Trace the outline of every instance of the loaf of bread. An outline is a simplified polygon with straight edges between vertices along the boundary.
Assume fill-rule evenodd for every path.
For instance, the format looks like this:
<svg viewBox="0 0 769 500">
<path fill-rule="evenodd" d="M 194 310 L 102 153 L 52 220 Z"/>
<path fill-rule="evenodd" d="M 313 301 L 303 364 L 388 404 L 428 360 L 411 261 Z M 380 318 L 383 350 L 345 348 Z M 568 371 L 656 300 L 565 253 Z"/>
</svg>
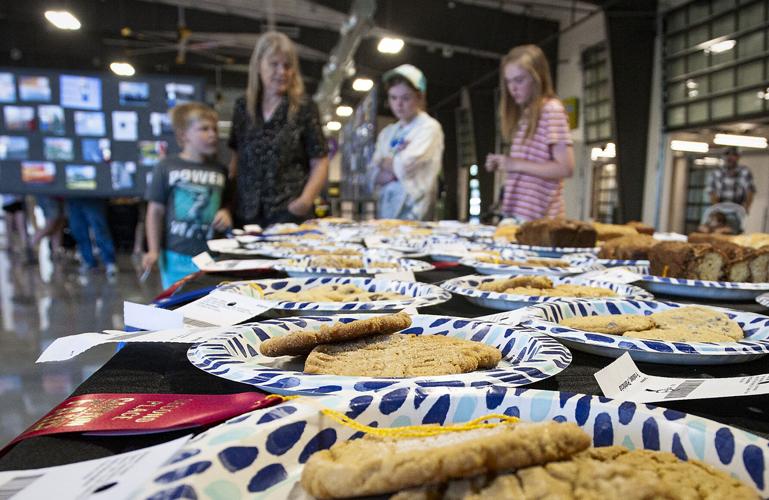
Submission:
<svg viewBox="0 0 769 500">
<path fill-rule="evenodd" d="M 636 229 L 637 233 L 652 235 L 655 233 L 655 228 L 652 226 L 643 223 L 639 221 L 629 221 L 626 225 L 630 226 Z"/>
<path fill-rule="evenodd" d="M 593 225 L 596 231 L 598 241 L 607 241 L 621 237 L 637 235 L 638 231 L 633 227 L 629 225 L 610 224 L 597 222 L 592 222 Z"/>
<path fill-rule="evenodd" d="M 518 243 L 526 245 L 552 247 L 567 247 L 590 248 L 595 247 L 597 236 L 595 228 L 590 223 L 562 218 L 549 219 L 545 218 L 524 223 L 517 229 L 516 238 Z"/>
<path fill-rule="evenodd" d="M 723 253 L 709 244 L 695 244 L 669 241 L 656 244 L 649 249 L 650 270 L 653 275 L 676 278 L 717 281 L 724 275 L 727 258 Z"/>
<path fill-rule="evenodd" d="M 634 260 L 648 259 L 649 249 L 658 242 L 652 236 L 645 234 L 636 234 L 613 239 L 602 243 L 598 256 L 605 259 Z"/>
</svg>

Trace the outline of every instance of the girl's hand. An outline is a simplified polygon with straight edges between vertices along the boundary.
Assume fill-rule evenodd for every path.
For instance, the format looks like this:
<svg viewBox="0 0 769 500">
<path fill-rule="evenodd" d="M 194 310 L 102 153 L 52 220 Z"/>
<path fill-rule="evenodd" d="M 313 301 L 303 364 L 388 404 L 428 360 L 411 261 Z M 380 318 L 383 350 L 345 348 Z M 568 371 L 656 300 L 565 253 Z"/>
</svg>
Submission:
<svg viewBox="0 0 769 500">
<path fill-rule="evenodd" d="M 306 200 L 300 196 L 289 203 L 286 209 L 291 213 L 296 216 L 304 216 L 308 214 L 314 203 L 310 200 Z"/>
<path fill-rule="evenodd" d="M 158 261 L 159 255 L 157 252 L 149 251 L 143 255 L 142 262 L 142 268 L 145 270 L 151 269 L 156 263 Z"/>
<path fill-rule="evenodd" d="M 486 170 L 490 172 L 505 167 L 505 162 L 508 157 L 507 155 L 499 154 L 488 154 L 486 158 L 485 166 Z"/>
</svg>

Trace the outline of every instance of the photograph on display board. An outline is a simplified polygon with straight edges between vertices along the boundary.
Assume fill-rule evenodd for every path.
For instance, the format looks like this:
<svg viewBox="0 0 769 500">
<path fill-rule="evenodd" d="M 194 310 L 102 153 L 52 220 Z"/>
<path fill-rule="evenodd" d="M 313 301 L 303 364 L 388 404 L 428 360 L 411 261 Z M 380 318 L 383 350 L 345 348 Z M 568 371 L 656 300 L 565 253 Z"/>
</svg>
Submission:
<svg viewBox="0 0 769 500">
<path fill-rule="evenodd" d="M 10 73 L 0 73 L 0 102 L 5 103 L 12 103 L 16 101 L 16 97 L 15 80 L 14 75 Z"/>
<path fill-rule="evenodd" d="M 50 184 L 54 182 L 56 175 L 56 168 L 54 163 L 50 162 L 25 161 L 21 163 L 21 173 L 22 181 L 27 184 Z"/>
<path fill-rule="evenodd" d="M 51 88 L 49 78 L 44 76 L 19 76 L 19 93 L 21 101 L 38 101 L 47 102 L 51 100 Z"/>
<path fill-rule="evenodd" d="M 74 111 L 75 133 L 82 136 L 102 136 L 106 135 L 106 127 L 104 113 L 100 112 Z"/>
<path fill-rule="evenodd" d="M 149 84 L 145 82 L 133 82 L 121 81 L 119 84 L 119 104 L 125 106 L 148 106 L 150 97 Z"/>
<path fill-rule="evenodd" d="M 74 158 L 74 151 L 72 139 L 66 138 L 44 138 L 44 155 L 46 160 L 55 161 L 72 161 Z"/>
<path fill-rule="evenodd" d="M 150 125 L 153 136 L 158 137 L 164 135 L 173 134 L 173 130 L 171 125 L 170 116 L 166 113 L 151 112 L 150 115 Z"/>
<path fill-rule="evenodd" d="M 96 167 L 92 165 L 66 165 L 65 169 L 66 185 L 67 189 L 80 190 L 93 190 L 97 188 L 96 175 Z"/>
<path fill-rule="evenodd" d="M 21 131 L 30 132 L 36 130 L 36 126 L 34 108 L 27 106 L 4 106 L 4 112 L 5 126 L 7 130 L 14 131 Z"/>
<path fill-rule="evenodd" d="M 40 132 L 45 133 L 59 135 L 64 135 L 66 126 L 65 117 L 63 108 L 57 105 L 40 105 L 38 108 L 38 120 Z"/>
<path fill-rule="evenodd" d="M 112 114 L 113 138 L 117 141 L 136 141 L 138 138 L 138 116 L 136 112 L 130 111 L 113 111 Z"/>
<path fill-rule="evenodd" d="M 139 151 L 140 164 L 143 166 L 154 166 L 166 157 L 168 145 L 167 141 L 140 141 L 138 145 Z"/>
<path fill-rule="evenodd" d="M 166 95 L 166 99 L 168 107 L 171 108 L 177 105 L 195 100 L 195 87 L 191 84 L 177 83 L 174 82 L 165 84 Z"/>
<path fill-rule="evenodd" d="M 29 146 L 29 142 L 27 137 L 19 136 L 0 136 L 0 160 L 24 160 L 28 158 Z"/>
<path fill-rule="evenodd" d="M 116 161 L 111 163 L 111 174 L 112 190 L 119 190 L 134 189 L 134 179 L 137 169 L 136 163 L 131 161 L 121 162 Z"/>
<path fill-rule="evenodd" d="M 102 97 L 101 80 L 98 78 L 67 75 L 60 75 L 61 105 L 66 108 L 72 108 L 94 110 L 100 110 L 102 107 Z"/>
<path fill-rule="evenodd" d="M 82 139 L 82 156 L 84 161 L 97 163 L 110 161 L 111 157 L 111 143 L 109 139 L 103 138 L 99 139 Z"/>
</svg>

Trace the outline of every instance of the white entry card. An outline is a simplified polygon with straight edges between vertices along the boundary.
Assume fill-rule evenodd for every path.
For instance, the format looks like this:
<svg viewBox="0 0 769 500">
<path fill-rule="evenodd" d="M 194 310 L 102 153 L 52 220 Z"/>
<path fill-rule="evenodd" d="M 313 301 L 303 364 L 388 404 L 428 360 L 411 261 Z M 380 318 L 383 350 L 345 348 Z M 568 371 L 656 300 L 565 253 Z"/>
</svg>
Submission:
<svg viewBox="0 0 769 500">
<path fill-rule="evenodd" d="M 699 378 L 691 379 L 651 376 L 640 371 L 632 359 L 629 353 L 625 353 L 612 363 L 596 373 L 595 377 L 605 396 L 616 399 L 643 403 L 695 399 L 704 399 L 769 394 L 769 374 L 749 376 L 708 379 Z"/>
<path fill-rule="evenodd" d="M 33 500 L 45 498 L 54 498 L 58 500 L 105 499 L 120 499 L 127 498 L 140 486 L 153 478 L 159 468 L 190 440 L 191 434 L 166 443 L 130 452 L 103 458 L 65 465 L 46 468 L 0 472 L 0 490 L 4 494 L 2 498 L 12 498 L 16 500 Z"/>
<path fill-rule="evenodd" d="M 234 325 L 263 313 L 271 308 L 262 301 L 239 293 L 221 291 L 213 291 L 208 295 L 177 309 L 184 317 L 184 324 L 190 326 L 223 326 Z"/>
<path fill-rule="evenodd" d="M 201 253 L 192 258 L 194 264 L 202 271 L 207 272 L 226 272 L 251 270 L 270 269 L 276 261 L 267 259 L 239 259 L 216 261 L 206 252 Z"/>
<path fill-rule="evenodd" d="M 575 276 L 579 278 L 623 284 L 629 284 L 640 280 L 644 277 L 637 273 L 633 272 L 626 268 L 620 267 L 615 267 L 613 268 L 591 271 Z"/>
<path fill-rule="evenodd" d="M 380 273 L 375 275 L 375 279 L 385 279 L 397 281 L 414 282 L 416 281 L 416 279 L 413 271 L 398 271 L 394 272 Z"/>
</svg>

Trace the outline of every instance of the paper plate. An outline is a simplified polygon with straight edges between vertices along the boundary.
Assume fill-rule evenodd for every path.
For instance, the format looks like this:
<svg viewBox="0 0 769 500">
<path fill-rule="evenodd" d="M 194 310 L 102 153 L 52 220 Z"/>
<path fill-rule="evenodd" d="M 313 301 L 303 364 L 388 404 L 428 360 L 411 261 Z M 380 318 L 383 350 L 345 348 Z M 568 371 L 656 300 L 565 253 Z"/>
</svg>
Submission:
<svg viewBox="0 0 769 500">
<path fill-rule="evenodd" d="M 513 276 L 491 276 L 471 275 L 452 279 L 441 284 L 442 287 L 451 292 L 466 297 L 470 302 L 490 309 L 507 310 L 516 309 L 539 303 L 571 299 L 567 297 L 556 297 L 510 294 L 498 292 L 482 291 L 477 288 L 480 284 Z M 622 298 L 643 299 L 654 299 L 653 295 L 639 287 L 595 280 L 563 277 L 553 277 L 551 279 L 554 285 L 567 284 L 573 284 L 610 289 Z"/>
<path fill-rule="evenodd" d="M 301 317 L 270 320 L 232 329 L 235 333 L 192 346 L 188 352 L 188 357 L 192 364 L 206 372 L 229 380 L 250 384 L 272 393 L 316 395 L 350 391 L 364 393 L 389 387 L 456 387 L 490 385 L 522 386 L 547 378 L 563 370 L 571 362 L 571 354 L 567 349 L 549 337 L 525 329 L 452 317 L 425 315 L 412 315 L 412 326 L 402 332 L 423 335 L 445 335 L 485 343 L 499 348 L 504 356 L 497 368 L 463 374 L 408 378 L 385 378 L 306 374 L 302 372 L 304 359 L 291 357 L 269 358 L 259 354 L 259 344 L 268 338 L 282 336 L 292 331 L 303 329 L 317 329 L 334 321 L 350 322 L 366 315 L 345 315 L 333 317 Z"/>
<path fill-rule="evenodd" d="M 646 315 L 686 305 L 667 302 L 643 301 L 612 299 L 578 300 L 567 302 L 553 302 L 532 306 L 522 312 L 524 319 L 521 324 L 553 337 L 571 348 L 615 359 L 627 351 L 635 361 L 666 364 L 709 365 L 747 362 L 769 354 L 769 316 L 717 308 L 739 324 L 747 338 L 738 342 L 671 342 L 637 339 L 615 335 L 587 332 L 561 326 L 557 322 L 566 317 L 617 314 L 635 314 Z"/>
<path fill-rule="evenodd" d="M 397 292 L 410 298 L 395 300 L 383 300 L 364 302 L 297 302 L 269 300 L 269 296 L 260 301 L 271 306 L 271 310 L 295 314 L 307 313 L 316 314 L 346 312 L 394 312 L 409 307 L 425 307 L 439 304 L 450 300 L 451 294 L 437 286 L 421 283 L 368 278 L 344 277 L 340 278 L 325 277 L 321 278 L 298 278 L 272 279 L 232 282 L 221 287 L 222 290 L 239 292 L 254 283 L 266 293 L 279 291 L 288 292 L 299 292 L 323 285 L 343 285 L 350 284 L 369 292 Z"/>
<path fill-rule="evenodd" d="M 505 243 L 505 247 L 515 250 L 527 251 L 534 252 L 541 257 L 560 257 L 567 254 L 586 253 L 590 253 L 597 254 L 600 249 L 599 247 L 588 248 L 582 247 L 556 247 L 536 246 L 513 243 Z"/>
<path fill-rule="evenodd" d="M 744 283 L 696 280 L 673 278 L 665 278 L 646 274 L 637 284 L 653 293 L 680 297 L 726 301 L 752 301 L 758 296 L 769 291 L 769 283 Z"/>
<path fill-rule="evenodd" d="M 481 261 L 474 257 L 470 256 L 459 260 L 460 264 L 474 268 L 478 273 L 490 275 L 506 274 L 529 275 L 536 274 L 552 276 L 565 276 L 584 273 L 589 271 L 603 269 L 603 266 L 591 261 L 578 264 L 570 263 L 569 267 L 528 266 L 522 265 L 495 264 Z M 524 261 L 529 258 L 533 258 L 538 259 L 543 257 L 538 256 L 522 255 L 512 255 L 503 252 L 502 259 L 519 260 Z"/>
<path fill-rule="evenodd" d="M 387 262 L 396 262 L 399 267 L 376 267 L 372 265 L 378 261 L 367 258 L 364 258 L 364 264 L 373 264 L 363 268 L 346 268 L 316 267 L 310 266 L 311 259 L 305 258 L 294 260 L 281 260 L 276 262 L 273 268 L 280 271 L 284 271 L 292 277 L 311 277 L 334 276 L 365 276 L 386 273 L 404 271 L 421 272 L 433 270 L 434 266 L 426 262 L 412 259 L 386 259 Z"/>
<path fill-rule="evenodd" d="M 315 452 L 361 435 L 354 430 L 320 414 L 318 409 L 326 407 L 342 412 L 363 424 L 390 427 L 423 424 L 458 424 L 493 413 L 513 414 L 528 422 L 558 421 L 575 423 L 591 437 L 594 446 L 621 445 L 631 449 L 647 449 L 670 452 L 683 460 L 690 459 L 702 461 L 735 477 L 755 489 L 762 498 L 769 496 L 769 475 L 766 468 L 769 442 L 752 434 L 713 421 L 671 410 L 594 396 L 528 389 L 507 390 L 499 386 L 480 390 L 454 389 L 438 392 L 396 390 L 358 395 L 352 398 L 329 396 L 306 401 L 302 398 L 234 418 L 193 438 L 145 484 L 137 498 L 249 498 L 262 500 L 281 498 L 306 498 L 297 483 L 308 458 Z"/>
<path fill-rule="evenodd" d="M 756 302 L 757 302 L 763 306 L 769 308 L 769 293 L 765 293 L 756 297 Z"/>
</svg>

